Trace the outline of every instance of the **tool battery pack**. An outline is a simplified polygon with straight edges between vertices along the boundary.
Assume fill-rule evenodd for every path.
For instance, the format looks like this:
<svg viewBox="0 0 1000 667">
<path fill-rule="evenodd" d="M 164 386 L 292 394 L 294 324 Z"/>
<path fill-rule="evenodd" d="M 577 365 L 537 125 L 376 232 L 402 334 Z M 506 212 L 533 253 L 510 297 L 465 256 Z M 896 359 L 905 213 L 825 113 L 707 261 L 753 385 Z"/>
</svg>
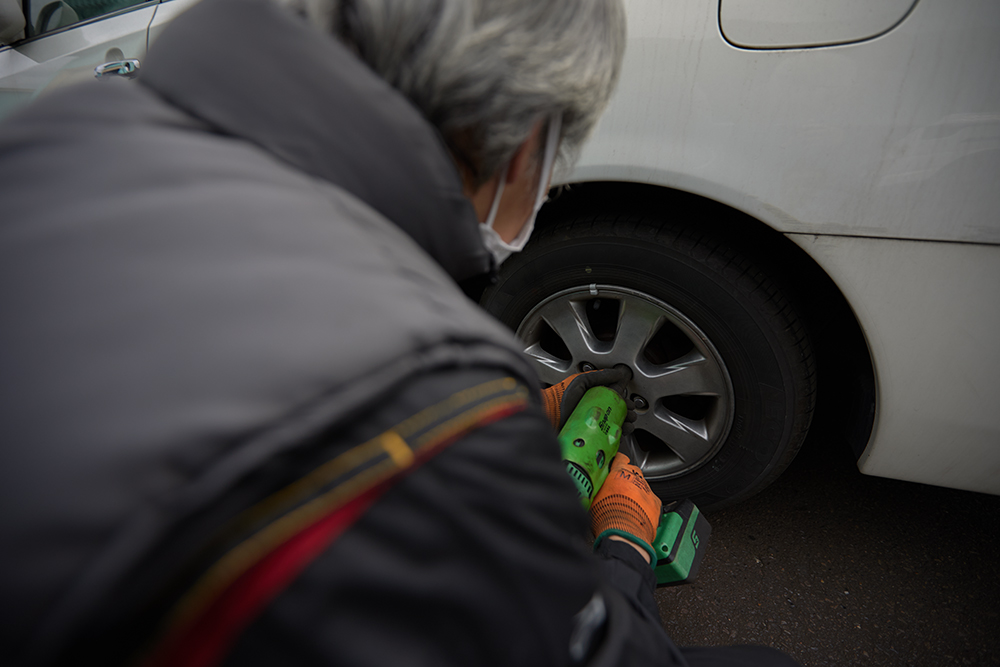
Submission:
<svg viewBox="0 0 1000 667">
<path fill-rule="evenodd" d="M 658 587 L 678 585 L 692 582 L 696 578 L 700 564 L 706 550 L 712 527 L 691 500 L 685 499 L 664 505 L 653 547 L 657 555 L 657 562 L 654 569 Z"/>
</svg>

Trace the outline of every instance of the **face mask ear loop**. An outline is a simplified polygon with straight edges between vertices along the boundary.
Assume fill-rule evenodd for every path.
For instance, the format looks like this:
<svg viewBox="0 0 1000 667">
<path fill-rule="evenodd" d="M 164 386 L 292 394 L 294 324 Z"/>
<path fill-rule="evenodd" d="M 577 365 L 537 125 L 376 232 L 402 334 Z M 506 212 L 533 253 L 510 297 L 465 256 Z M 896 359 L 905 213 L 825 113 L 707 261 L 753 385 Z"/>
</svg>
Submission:
<svg viewBox="0 0 1000 667">
<path fill-rule="evenodd" d="M 482 224 L 492 229 L 499 207 L 500 202 L 504 189 L 508 167 L 504 169 L 503 175 L 501 177 L 495 194 L 488 213 L 487 219 Z"/>
<path fill-rule="evenodd" d="M 518 236 L 512 242 L 512 246 L 518 250 L 525 245 L 533 230 L 536 216 L 547 198 L 549 180 L 554 165 L 561 127 L 561 115 L 552 117 L 549 123 L 543 161 L 534 208 L 531 216 L 526 222 Z"/>
<path fill-rule="evenodd" d="M 561 130 L 561 115 L 556 115 L 550 120 L 548 130 L 544 156 L 542 173 L 540 179 L 534 208 L 536 212 L 540 209 L 547 196 L 549 179 L 553 169 Z"/>
</svg>

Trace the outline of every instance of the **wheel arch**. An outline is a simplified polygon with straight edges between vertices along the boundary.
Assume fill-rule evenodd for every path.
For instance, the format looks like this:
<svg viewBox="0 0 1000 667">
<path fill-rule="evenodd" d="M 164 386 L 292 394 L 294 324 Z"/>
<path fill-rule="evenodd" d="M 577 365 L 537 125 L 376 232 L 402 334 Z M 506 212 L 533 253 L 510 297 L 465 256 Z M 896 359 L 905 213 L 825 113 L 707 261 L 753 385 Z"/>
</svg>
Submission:
<svg viewBox="0 0 1000 667">
<path fill-rule="evenodd" d="M 818 361 L 819 393 L 811 433 L 834 433 L 848 443 L 855 459 L 861 458 L 874 428 L 877 392 L 874 365 L 862 327 L 845 296 L 824 269 L 798 245 L 761 220 L 727 205 L 700 195 L 655 185 L 626 182 L 589 181 L 562 186 L 539 214 L 537 225 L 541 228 L 558 220 L 584 212 L 635 214 L 668 216 L 673 221 L 688 220 L 715 233 L 755 260 L 781 287 L 807 325 Z M 805 448 L 815 437 L 807 437 Z"/>
</svg>

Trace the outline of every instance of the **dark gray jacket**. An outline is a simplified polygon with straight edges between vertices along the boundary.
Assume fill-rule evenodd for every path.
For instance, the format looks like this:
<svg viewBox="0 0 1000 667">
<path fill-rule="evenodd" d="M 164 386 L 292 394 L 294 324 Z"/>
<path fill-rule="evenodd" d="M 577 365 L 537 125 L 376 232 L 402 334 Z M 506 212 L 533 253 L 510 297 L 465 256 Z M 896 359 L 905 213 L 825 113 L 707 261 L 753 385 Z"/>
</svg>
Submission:
<svg viewBox="0 0 1000 667">
<path fill-rule="evenodd" d="M 536 407 L 535 379 L 510 335 L 463 295 L 454 283 L 489 271 L 490 258 L 478 239 L 477 220 L 440 138 L 407 102 L 342 47 L 264 0 L 209 0 L 176 21 L 153 48 L 138 83 L 98 82 L 52 94 L 0 126 L 0 531 L 0 662 L 123 661 L 145 655 L 170 632 L 169 618 L 212 569 L 319 500 L 384 464 L 399 471 L 366 491 L 368 505 L 295 569 L 243 619 L 215 659 L 358 664 L 565 664 L 574 615 L 600 589 L 612 617 L 594 633 L 606 661 L 673 653 L 655 615 L 649 574 L 628 549 L 607 552 L 617 587 L 602 582 L 601 565 L 584 554 L 585 518 L 561 469 L 552 432 Z M 258 507 L 284 497 L 332 461 L 374 442 L 378 453 L 346 474 L 260 515 Z M 313 535 L 303 529 L 274 543 L 285 548 Z"/>
</svg>

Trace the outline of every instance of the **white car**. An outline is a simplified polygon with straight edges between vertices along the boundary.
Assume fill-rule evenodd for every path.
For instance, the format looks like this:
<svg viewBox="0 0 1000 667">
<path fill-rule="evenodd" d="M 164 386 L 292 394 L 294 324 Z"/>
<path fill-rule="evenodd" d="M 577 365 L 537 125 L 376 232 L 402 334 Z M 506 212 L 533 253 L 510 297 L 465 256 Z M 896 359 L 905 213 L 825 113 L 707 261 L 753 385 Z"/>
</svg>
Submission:
<svg viewBox="0 0 1000 667">
<path fill-rule="evenodd" d="M 704 507 L 743 500 L 775 479 L 794 457 L 811 427 L 851 444 L 863 473 L 1000 494 L 1000 39 L 1000 2 L 984 0 L 627 0 L 629 42 L 618 93 L 557 198 L 545 207 L 529 248 L 507 262 L 482 304 L 518 332 L 545 383 L 582 369 L 626 363 L 635 371 L 630 390 L 639 408 L 636 439 L 625 446 L 663 497 L 691 496 Z M 51 87 L 93 76 L 139 76 L 146 46 L 167 21 L 195 1 L 133 2 L 129 0 L 23 0 L 24 34 L 18 35 L 8 6 L 21 0 L 0 0 L 0 55 L 0 115 Z"/>
<path fill-rule="evenodd" d="M 518 333 L 546 383 L 582 369 L 628 363 L 636 373 L 631 390 L 641 405 L 636 442 L 626 448 L 663 497 L 692 496 L 703 506 L 718 506 L 745 498 L 772 481 L 792 459 L 810 428 L 837 436 L 809 439 L 819 447 L 841 439 L 852 445 L 862 473 L 1000 494 L 1000 38 L 1000 4 L 994 0 L 627 0 L 629 40 L 619 88 L 561 193 L 549 206 L 527 251 L 505 263 L 499 283 L 486 293 L 483 304 Z"/>
</svg>

